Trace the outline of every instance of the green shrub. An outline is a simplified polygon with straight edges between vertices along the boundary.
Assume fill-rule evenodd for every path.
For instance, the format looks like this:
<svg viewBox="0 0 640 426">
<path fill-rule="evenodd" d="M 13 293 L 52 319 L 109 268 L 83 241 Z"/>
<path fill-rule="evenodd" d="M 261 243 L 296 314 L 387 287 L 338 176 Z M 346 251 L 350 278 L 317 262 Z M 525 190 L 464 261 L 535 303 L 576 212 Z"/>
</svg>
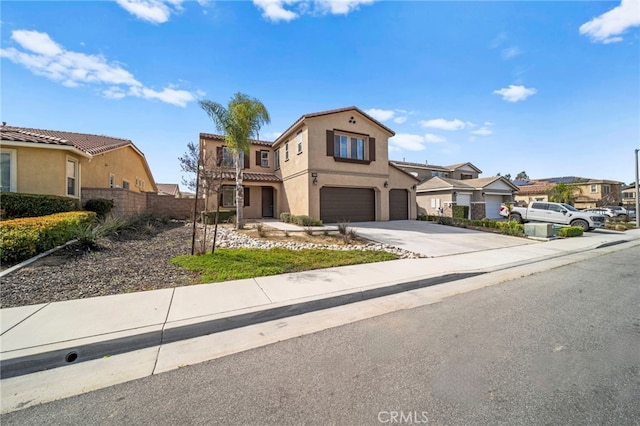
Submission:
<svg viewBox="0 0 640 426">
<path fill-rule="evenodd" d="M 452 207 L 452 212 L 453 218 L 458 219 L 464 219 L 468 218 L 469 212 L 469 206 L 459 206 L 457 205 Z"/>
<path fill-rule="evenodd" d="M 420 214 L 417 216 L 417 220 L 422 221 L 426 221 L 428 220 L 428 216 L 424 214 Z"/>
<path fill-rule="evenodd" d="M 291 223 L 292 216 L 290 212 L 284 212 L 280 214 L 280 221 L 286 223 Z"/>
<path fill-rule="evenodd" d="M 500 229 L 501 233 L 506 235 L 519 236 L 524 236 L 524 225 L 518 223 L 514 221 L 510 221 L 508 222 L 496 222 L 497 228 Z"/>
<path fill-rule="evenodd" d="M 77 229 L 79 225 L 92 223 L 95 219 L 95 212 L 73 212 L 59 213 L 45 216 L 15 219 L 0 222 L 0 232 L 2 236 L 1 253 L 0 258 L 2 262 L 15 262 L 23 260 L 53 248 L 75 238 L 77 234 Z"/>
<path fill-rule="evenodd" d="M 564 227 L 559 229 L 558 232 L 558 236 L 561 237 L 571 237 L 582 236 L 584 232 L 582 228 L 580 227 L 574 226 L 570 226 L 568 227 Z"/>
<path fill-rule="evenodd" d="M 57 213 L 75 211 L 81 210 L 79 200 L 74 198 L 50 195 L 30 194 L 7 192 L 2 192 L 0 196 L 5 219 L 45 216 Z"/>
<path fill-rule="evenodd" d="M 88 200 L 85 204 L 84 209 L 90 211 L 95 212 L 99 218 L 103 218 L 107 216 L 111 211 L 114 206 L 114 201 L 109 199 L 96 198 L 98 199 L 92 199 Z"/>
<path fill-rule="evenodd" d="M 299 226 L 323 226 L 323 224 L 321 220 L 313 218 L 309 216 L 303 215 L 299 216 L 292 216 L 291 220 L 292 222 Z"/>
</svg>

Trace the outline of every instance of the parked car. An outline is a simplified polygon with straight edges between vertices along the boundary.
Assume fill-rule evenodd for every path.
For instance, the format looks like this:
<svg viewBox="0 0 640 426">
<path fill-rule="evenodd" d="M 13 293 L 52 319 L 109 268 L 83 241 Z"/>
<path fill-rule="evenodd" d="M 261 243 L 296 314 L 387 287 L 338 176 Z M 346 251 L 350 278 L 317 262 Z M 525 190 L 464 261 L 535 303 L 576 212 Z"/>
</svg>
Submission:
<svg viewBox="0 0 640 426">
<path fill-rule="evenodd" d="M 628 216 L 628 212 L 624 207 L 620 206 L 606 206 L 603 208 L 610 209 L 615 213 L 615 217 L 620 216 Z"/>
<path fill-rule="evenodd" d="M 594 208 L 589 208 L 581 210 L 584 212 L 593 213 L 604 215 L 608 217 L 616 217 L 617 215 L 615 211 L 615 210 L 607 208 L 601 207 L 598 207 Z"/>
<path fill-rule="evenodd" d="M 564 203 L 544 202 L 533 202 L 527 207 L 513 207 L 509 215 L 509 219 L 520 223 L 525 223 L 530 221 L 551 223 L 583 227 L 584 232 L 597 228 L 601 228 L 605 226 L 605 216 L 601 214 L 579 211 L 572 206 Z"/>
</svg>

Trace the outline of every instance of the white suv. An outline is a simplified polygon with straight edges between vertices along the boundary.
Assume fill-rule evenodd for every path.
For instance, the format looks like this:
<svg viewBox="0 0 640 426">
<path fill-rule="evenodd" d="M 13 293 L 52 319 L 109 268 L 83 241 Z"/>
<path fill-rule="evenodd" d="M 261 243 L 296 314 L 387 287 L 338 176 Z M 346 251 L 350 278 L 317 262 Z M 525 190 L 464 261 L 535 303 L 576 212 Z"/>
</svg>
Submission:
<svg viewBox="0 0 640 426">
<path fill-rule="evenodd" d="M 624 207 L 620 206 L 606 206 L 605 209 L 609 209 L 613 211 L 614 213 L 613 217 L 614 216 L 628 216 L 628 212 Z"/>
</svg>

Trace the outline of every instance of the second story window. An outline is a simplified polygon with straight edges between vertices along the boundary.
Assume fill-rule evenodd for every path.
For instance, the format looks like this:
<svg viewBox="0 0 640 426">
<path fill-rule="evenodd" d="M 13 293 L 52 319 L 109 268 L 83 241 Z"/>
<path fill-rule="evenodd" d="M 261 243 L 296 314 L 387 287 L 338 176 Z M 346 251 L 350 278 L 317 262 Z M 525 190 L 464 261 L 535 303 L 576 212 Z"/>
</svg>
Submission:
<svg viewBox="0 0 640 426">
<path fill-rule="evenodd" d="M 603 194 L 609 194 L 611 192 L 611 188 L 610 185 L 603 185 Z"/>
<path fill-rule="evenodd" d="M 237 158 L 236 157 L 232 151 L 228 148 L 227 147 L 223 147 L 222 166 L 225 167 L 235 167 Z"/>
<path fill-rule="evenodd" d="M 597 185 L 593 184 L 590 187 L 590 192 L 592 193 L 596 193 L 597 191 Z"/>
<path fill-rule="evenodd" d="M 275 170 L 279 170 L 280 168 L 280 162 L 279 149 L 276 149 L 274 152 L 274 168 Z"/>
<path fill-rule="evenodd" d="M 364 137 L 358 137 L 336 134 L 334 136 L 334 157 L 359 160 L 366 160 L 365 145 L 366 142 Z"/>
<path fill-rule="evenodd" d="M 269 151 L 265 150 L 261 151 L 260 150 L 261 158 L 261 167 L 269 167 Z"/>
<path fill-rule="evenodd" d="M 285 161 L 288 161 L 289 159 L 289 145 L 288 140 L 285 144 Z"/>
<path fill-rule="evenodd" d="M 296 143 L 297 149 L 297 153 L 299 154 L 303 152 L 303 137 L 302 132 L 299 132 L 297 135 Z"/>
</svg>

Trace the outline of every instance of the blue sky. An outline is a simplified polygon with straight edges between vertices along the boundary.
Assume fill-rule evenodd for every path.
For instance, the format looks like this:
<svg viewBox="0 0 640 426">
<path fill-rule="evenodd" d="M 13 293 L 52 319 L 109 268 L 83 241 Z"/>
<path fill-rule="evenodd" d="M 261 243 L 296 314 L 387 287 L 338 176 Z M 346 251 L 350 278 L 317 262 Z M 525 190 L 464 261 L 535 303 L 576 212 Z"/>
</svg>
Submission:
<svg viewBox="0 0 640 426">
<path fill-rule="evenodd" d="M 106 135 L 130 139 L 145 153 L 157 183 L 180 183 L 182 174 L 178 160 L 189 142 L 197 142 L 199 132 L 217 132 L 197 101 L 204 98 L 226 104 L 233 94 L 241 91 L 264 102 L 273 120 L 261 130 L 260 139 L 273 140 L 303 114 L 354 105 L 374 116 L 397 133 L 390 141 L 390 159 L 446 165 L 470 161 L 483 171 L 482 177 L 525 171 L 532 178 L 572 175 L 631 182 L 635 179 L 634 150 L 640 146 L 640 1 L 471 2 L 339 0 L 309 1 L 276 0 L 226 1 L 140 0 L 47 2 L 1 1 L 0 119 L 10 125 Z"/>
</svg>

